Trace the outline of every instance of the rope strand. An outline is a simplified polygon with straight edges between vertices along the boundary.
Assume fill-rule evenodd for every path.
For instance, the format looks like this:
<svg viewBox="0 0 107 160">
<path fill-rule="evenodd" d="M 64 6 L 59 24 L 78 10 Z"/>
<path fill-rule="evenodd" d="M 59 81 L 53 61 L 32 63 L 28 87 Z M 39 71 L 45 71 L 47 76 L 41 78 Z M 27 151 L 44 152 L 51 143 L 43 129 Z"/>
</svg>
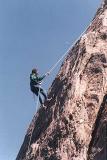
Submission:
<svg viewBox="0 0 107 160">
<path fill-rule="evenodd" d="M 90 26 L 92 23 L 92 21 L 88 26 L 80 35 L 73 43 L 68 49 L 62 56 L 52 67 L 53 68 L 49 68 L 51 69 L 45 74 L 46 76 L 50 74 L 57 66 L 60 62 L 70 51 L 77 42 L 87 30 Z M 28 149 L 28 153 L 30 151 L 30 147 L 32 136 L 34 129 L 33 127 L 32 131 L 29 142 Z M 39 88 L 38 97 L 37 98 L 36 111 L 37 112 L 39 101 L 40 87 Z M 96 20 L 97 16 L 96 18 L 93 20 Z M 42 81 L 42 83 L 43 83 L 43 82 Z"/>
<path fill-rule="evenodd" d="M 49 68 L 51 69 L 47 72 L 48 74 L 48 75 L 55 69 L 62 59 L 66 56 L 76 43 L 82 36 L 87 30 L 91 24 L 93 22 L 91 22 L 89 26 L 88 24 L 88 26 L 80 35 L 73 43 L 68 49 L 62 56 L 52 67 L 53 68 Z M 97 18 L 97 17 L 96 16 L 96 18 Z"/>
<path fill-rule="evenodd" d="M 34 127 L 31 132 L 31 134 L 28 146 L 28 154 L 29 154 L 30 150 L 30 148 L 32 137 L 34 129 Z M 38 108 L 39 103 L 39 99 L 40 91 L 40 86 L 39 88 L 37 100 L 36 107 L 36 113 Z M 26 156 L 27 156 L 27 155 L 26 154 Z M 28 155 L 28 156 L 29 156 L 29 155 Z"/>
</svg>

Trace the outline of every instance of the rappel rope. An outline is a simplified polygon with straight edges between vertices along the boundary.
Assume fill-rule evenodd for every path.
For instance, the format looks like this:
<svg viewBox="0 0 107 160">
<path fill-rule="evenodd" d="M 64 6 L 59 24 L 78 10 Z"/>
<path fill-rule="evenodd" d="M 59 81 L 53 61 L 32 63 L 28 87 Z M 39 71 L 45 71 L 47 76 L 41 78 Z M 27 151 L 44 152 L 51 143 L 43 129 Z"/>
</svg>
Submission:
<svg viewBox="0 0 107 160">
<path fill-rule="evenodd" d="M 68 49 L 62 56 L 53 66 L 49 71 L 48 73 L 50 73 L 55 69 L 62 59 L 66 56 L 76 43 L 82 36 L 86 31 L 88 28 L 89 27 L 87 27 L 84 32 L 83 31 L 80 35 L 74 42 Z"/>
<path fill-rule="evenodd" d="M 40 91 L 40 87 L 42 83 L 41 83 L 39 87 L 38 95 L 37 99 L 36 108 L 36 113 L 38 108 L 39 103 L 39 99 Z"/>
<path fill-rule="evenodd" d="M 46 73 L 46 76 L 49 75 L 55 69 L 62 59 L 70 52 L 70 51 L 77 42 L 87 30 L 88 29 L 92 23 L 91 21 L 90 25 L 88 25 L 88 27 L 81 33 L 80 36 L 73 42 L 73 44 L 68 48 L 68 50 L 63 54 L 62 57 L 53 65 L 52 68 L 50 68 L 50 70 Z M 38 92 L 37 103 L 36 103 L 36 112 L 37 112 L 38 106 L 39 105 L 39 94 L 40 94 L 40 87 L 39 87 L 39 92 Z M 31 139 L 32 139 L 32 135 L 34 130 L 34 127 L 32 131 L 31 136 L 30 136 L 29 145 L 28 145 L 28 153 L 30 149 Z M 98 18 L 96 17 L 95 19 Z M 43 82 L 41 83 L 42 84 Z M 40 85 L 41 86 L 41 85 Z"/>
<path fill-rule="evenodd" d="M 34 128 L 32 129 L 32 131 L 31 131 L 31 136 L 30 136 L 29 144 L 28 144 L 28 155 L 30 151 L 30 144 L 31 144 L 31 140 L 32 140 L 32 134 L 33 134 Z M 39 87 L 38 96 L 37 96 L 37 103 L 36 103 L 36 113 L 38 108 L 37 108 L 39 104 L 40 87 Z M 35 100 L 35 97 L 34 97 L 34 100 Z M 35 95 L 33 94 L 33 95 Z M 42 83 L 41 83 L 42 84 Z M 41 85 L 40 86 L 41 86 Z"/>
<path fill-rule="evenodd" d="M 35 102 L 35 94 L 33 92 L 33 98 Z"/>
<path fill-rule="evenodd" d="M 91 22 L 88 26 L 87 28 L 86 26 L 86 28 L 80 35 L 73 43 L 68 49 L 62 56 L 52 67 L 49 71 L 49 72 L 46 73 L 51 73 L 57 66 L 60 62 L 70 51 L 77 42 L 83 35 L 91 25 L 93 23 Z M 94 20 L 96 20 L 98 18 L 96 17 Z"/>
</svg>

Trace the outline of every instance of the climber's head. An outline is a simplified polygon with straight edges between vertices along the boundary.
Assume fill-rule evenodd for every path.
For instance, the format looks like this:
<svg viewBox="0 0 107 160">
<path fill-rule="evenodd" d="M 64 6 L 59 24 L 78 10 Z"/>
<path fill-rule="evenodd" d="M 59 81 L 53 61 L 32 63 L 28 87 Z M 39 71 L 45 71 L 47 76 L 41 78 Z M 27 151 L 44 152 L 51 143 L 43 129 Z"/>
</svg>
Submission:
<svg viewBox="0 0 107 160">
<path fill-rule="evenodd" d="M 38 70 L 35 68 L 32 69 L 32 74 L 36 74 L 37 75 L 38 74 Z"/>
</svg>

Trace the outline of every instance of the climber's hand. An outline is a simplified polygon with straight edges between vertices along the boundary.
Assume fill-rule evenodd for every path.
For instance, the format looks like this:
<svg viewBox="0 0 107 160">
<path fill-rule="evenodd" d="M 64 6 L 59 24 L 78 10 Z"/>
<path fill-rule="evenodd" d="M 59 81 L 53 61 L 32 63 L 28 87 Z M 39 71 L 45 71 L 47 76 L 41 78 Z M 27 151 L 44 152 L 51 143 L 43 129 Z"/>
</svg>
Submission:
<svg viewBox="0 0 107 160">
<path fill-rule="evenodd" d="M 47 71 L 46 76 L 50 75 L 50 72 L 48 72 Z"/>
<path fill-rule="evenodd" d="M 50 75 L 50 72 L 47 72 L 47 75 Z"/>
</svg>

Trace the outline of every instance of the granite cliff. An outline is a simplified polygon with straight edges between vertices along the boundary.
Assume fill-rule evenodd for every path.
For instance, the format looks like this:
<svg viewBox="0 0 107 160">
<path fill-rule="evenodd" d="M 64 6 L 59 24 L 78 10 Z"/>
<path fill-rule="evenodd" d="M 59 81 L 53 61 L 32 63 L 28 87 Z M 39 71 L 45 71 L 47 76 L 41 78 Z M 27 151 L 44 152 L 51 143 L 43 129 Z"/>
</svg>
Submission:
<svg viewBox="0 0 107 160">
<path fill-rule="evenodd" d="M 62 65 L 59 72 L 56 77 L 51 86 L 48 92 L 48 99 L 44 102 L 45 107 L 41 107 L 38 111 L 34 116 L 32 121 L 26 133 L 24 141 L 18 154 L 16 160 L 107 160 L 107 0 L 104 0 L 101 6 L 98 10 L 91 24 L 86 31 L 82 37 L 80 38 L 69 52 Z"/>
</svg>

